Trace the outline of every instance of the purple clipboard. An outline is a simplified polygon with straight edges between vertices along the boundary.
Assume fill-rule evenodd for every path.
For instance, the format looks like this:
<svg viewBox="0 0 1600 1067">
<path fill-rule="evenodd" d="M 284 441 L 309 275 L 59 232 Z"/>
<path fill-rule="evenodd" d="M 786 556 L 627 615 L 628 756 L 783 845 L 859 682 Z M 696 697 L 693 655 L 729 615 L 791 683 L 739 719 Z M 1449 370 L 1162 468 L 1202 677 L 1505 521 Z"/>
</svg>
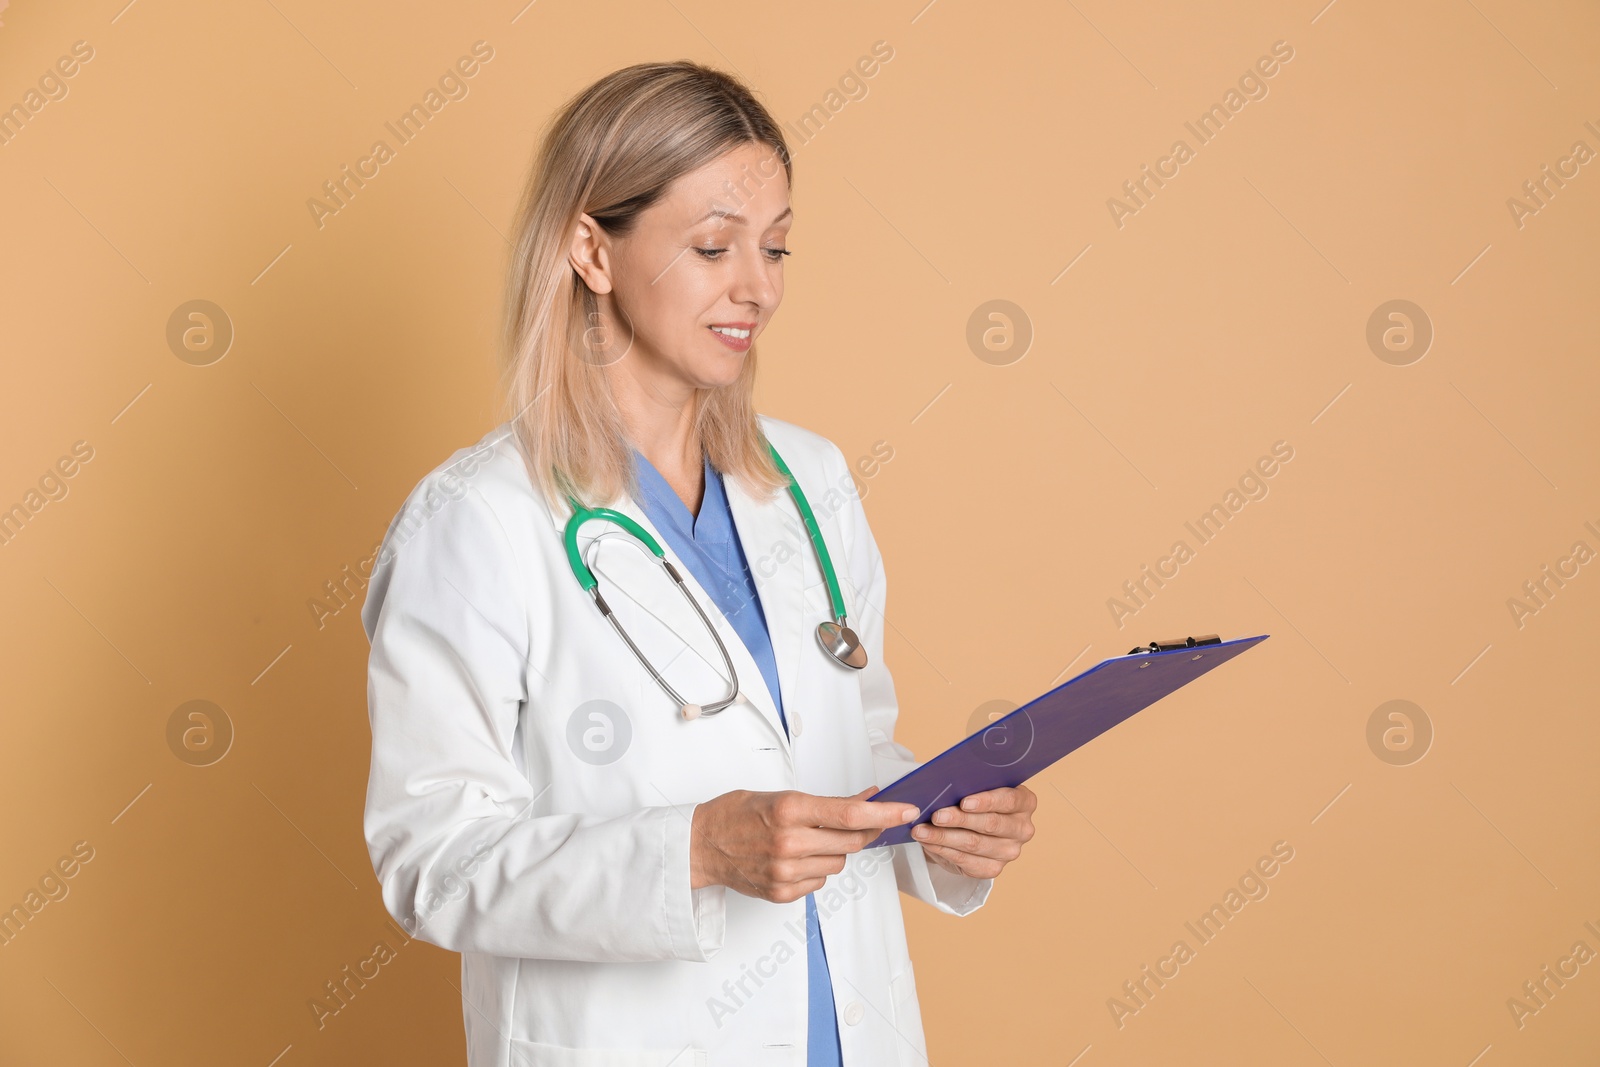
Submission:
<svg viewBox="0 0 1600 1067">
<path fill-rule="evenodd" d="M 886 830 L 866 848 L 892 845 L 914 840 L 909 833 L 915 824 L 929 822 L 935 809 L 958 804 L 967 795 L 1001 787 L 1015 787 L 1083 745 L 1152 704 L 1266 639 L 1264 635 L 1158 651 L 1139 651 L 1105 660 L 961 741 L 872 795 L 869 800 L 906 802 L 919 807 L 918 819 Z"/>
</svg>

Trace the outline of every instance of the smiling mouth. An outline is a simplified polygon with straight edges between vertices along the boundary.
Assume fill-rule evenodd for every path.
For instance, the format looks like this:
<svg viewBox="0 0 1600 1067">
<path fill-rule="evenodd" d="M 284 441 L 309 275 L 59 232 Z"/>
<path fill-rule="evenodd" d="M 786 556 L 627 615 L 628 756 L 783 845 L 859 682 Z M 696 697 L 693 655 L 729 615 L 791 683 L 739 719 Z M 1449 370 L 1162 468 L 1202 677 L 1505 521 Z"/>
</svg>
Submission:
<svg viewBox="0 0 1600 1067">
<path fill-rule="evenodd" d="M 751 336 L 752 331 L 748 329 L 740 329 L 735 327 L 721 326 L 711 326 L 710 329 L 725 336 L 740 340 L 747 339 Z"/>
</svg>

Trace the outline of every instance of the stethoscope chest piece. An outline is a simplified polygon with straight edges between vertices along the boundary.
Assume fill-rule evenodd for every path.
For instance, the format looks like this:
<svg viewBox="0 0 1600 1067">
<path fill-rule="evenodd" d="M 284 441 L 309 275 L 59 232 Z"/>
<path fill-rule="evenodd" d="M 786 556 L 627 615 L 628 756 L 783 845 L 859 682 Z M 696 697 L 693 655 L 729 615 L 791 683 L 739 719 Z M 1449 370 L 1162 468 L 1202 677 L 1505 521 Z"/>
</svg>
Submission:
<svg viewBox="0 0 1600 1067">
<path fill-rule="evenodd" d="M 598 609 L 687 721 L 713 716 L 743 699 L 734 665 L 724 641 L 652 534 L 627 514 L 608 508 L 587 508 L 568 493 L 572 514 L 564 528 L 563 539 L 569 564 L 582 589 L 589 592 Z M 653 556 L 699 617 L 718 648 L 728 679 L 725 695 L 711 704 L 697 704 L 684 700 L 634 642 L 603 597 L 592 568 L 578 546 L 578 530 L 589 520 L 605 520 L 622 528 L 635 546 Z M 816 633 L 823 651 L 847 668 L 862 670 L 869 659 L 856 633 L 848 625 L 845 607 L 827 547 L 803 491 L 776 449 L 768 442 L 768 450 L 778 470 L 788 479 L 789 492 L 801 515 L 827 585 L 833 618 L 818 625 Z M 600 534 L 589 543 L 591 554 L 603 538 L 622 535 L 613 531 Z"/>
<path fill-rule="evenodd" d="M 856 634 L 848 625 L 830 620 L 819 624 L 816 631 L 819 643 L 825 651 L 843 665 L 858 670 L 863 669 L 867 663 L 867 656 Z"/>
</svg>

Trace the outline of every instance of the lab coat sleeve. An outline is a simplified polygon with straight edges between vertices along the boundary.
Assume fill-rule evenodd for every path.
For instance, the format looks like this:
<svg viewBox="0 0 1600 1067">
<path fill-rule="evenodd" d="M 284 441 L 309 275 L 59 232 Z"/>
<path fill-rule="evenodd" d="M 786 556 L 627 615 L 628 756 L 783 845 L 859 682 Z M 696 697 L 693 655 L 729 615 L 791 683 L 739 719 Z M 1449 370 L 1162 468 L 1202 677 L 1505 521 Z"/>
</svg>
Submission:
<svg viewBox="0 0 1600 1067">
<path fill-rule="evenodd" d="M 868 524 L 859 493 L 850 493 L 840 521 L 849 552 L 848 578 L 855 586 L 855 597 L 847 599 L 853 625 L 868 654 L 868 664 L 860 673 L 863 707 L 873 755 L 875 784 L 882 788 L 921 764 L 907 747 L 894 741 L 893 733 L 899 711 L 892 678 L 883 656 L 885 626 L 886 579 L 882 558 Z M 900 890 L 951 915 L 963 916 L 976 910 L 986 901 L 993 887 L 993 878 L 980 879 L 955 873 L 929 860 L 920 843 L 913 841 L 892 846 L 893 865 Z M 841 473 L 836 485 L 852 484 L 848 463 L 840 452 L 835 458 Z"/>
<path fill-rule="evenodd" d="M 722 887 L 690 888 L 689 835 L 694 804 L 647 807 L 610 817 L 581 813 L 531 814 L 542 790 L 519 769 L 513 748 L 520 708 L 530 697 L 525 683 L 532 623 L 527 597 L 539 595 L 491 505 L 473 485 L 445 495 L 431 474 L 408 501 L 380 551 L 361 617 L 369 639 L 368 700 L 373 746 L 363 829 L 385 906 L 410 934 L 450 950 L 512 957 L 594 961 L 707 960 L 721 948 L 724 930 Z"/>
</svg>

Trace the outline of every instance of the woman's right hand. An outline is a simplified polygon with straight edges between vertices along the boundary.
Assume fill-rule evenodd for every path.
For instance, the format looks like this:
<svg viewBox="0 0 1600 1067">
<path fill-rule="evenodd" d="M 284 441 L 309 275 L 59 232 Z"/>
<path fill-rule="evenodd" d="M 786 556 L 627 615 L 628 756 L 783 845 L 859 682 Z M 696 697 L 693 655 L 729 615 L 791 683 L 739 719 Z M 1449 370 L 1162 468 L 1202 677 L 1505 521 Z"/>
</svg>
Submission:
<svg viewBox="0 0 1600 1067">
<path fill-rule="evenodd" d="M 865 799 L 879 789 L 874 785 L 851 797 L 823 797 L 792 790 L 773 792 L 734 790 L 695 806 L 691 832 L 691 889 L 721 884 L 746 895 L 778 903 L 792 902 L 822 888 L 827 876 L 843 871 L 847 856 L 862 849 L 884 829 L 909 822 L 917 816 L 916 807 L 898 802 L 875 802 Z"/>
</svg>

